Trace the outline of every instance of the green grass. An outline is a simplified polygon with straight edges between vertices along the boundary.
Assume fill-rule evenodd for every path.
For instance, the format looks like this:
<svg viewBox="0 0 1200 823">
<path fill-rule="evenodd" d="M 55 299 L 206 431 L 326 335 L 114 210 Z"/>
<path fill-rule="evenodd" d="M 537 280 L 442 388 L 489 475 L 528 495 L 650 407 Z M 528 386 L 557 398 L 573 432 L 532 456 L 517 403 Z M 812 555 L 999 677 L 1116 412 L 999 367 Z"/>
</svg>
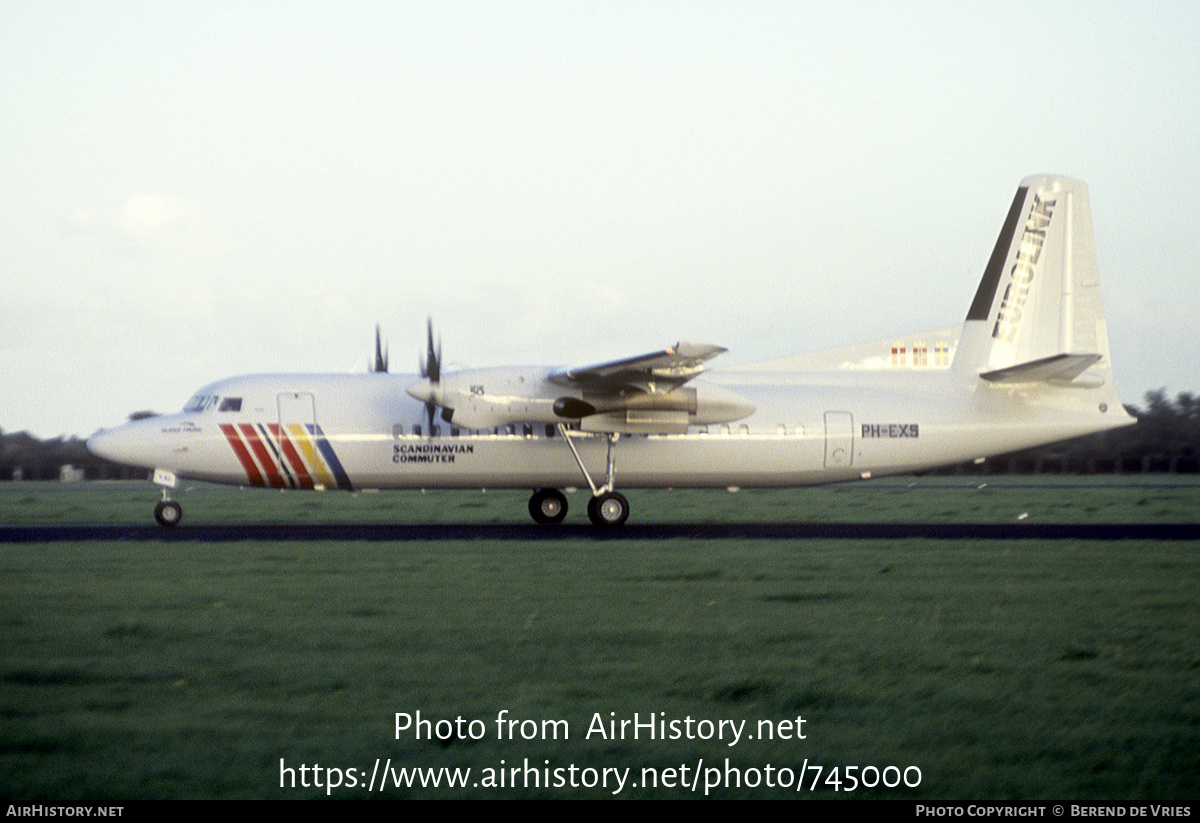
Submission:
<svg viewBox="0 0 1200 823">
<path fill-rule="evenodd" d="M 1185 476 L 1083 477 L 1029 476 L 892 478 L 861 483 L 783 490 L 742 490 L 734 494 L 721 490 L 628 490 L 632 523 L 779 522 L 1011 522 L 1195 522 L 1200 521 L 1200 479 Z M 497 490 L 444 492 L 390 491 L 356 493 L 265 490 L 186 482 L 172 495 L 184 505 L 184 524 L 262 523 L 528 523 L 528 491 Z M 157 488 L 146 482 L 71 483 L 0 483 L 0 524 L 73 523 L 151 523 Z M 568 522 L 586 522 L 587 490 L 570 493 Z"/>
<path fill-rule="evenodd" d="M 378 757 L 403 766 L 490 768 L 517 765 L 633 768 L 695 766 L 778 767 L 919 766 L 919 788 L 854 792 L 852 796 L 963 799 L 1200 800 L 1200 544 L 1170 541 L 602 541 L 579 539 L 524 544 L 496 541 L 373 543 L 70 543 L 0 545 L 0 795 L 19 800 L 67 801 L 173 797 L 324 797 L 324 789 L 280 788 L 279 763 L 370 770 Z M 320 502 L 311 519 L 524 521 L 524 494 L 300 495 L 203 488 L 186 500 L 188 521 L 277 517 L 284 506 Z M 685 513 L 662 514 L 676 500 L 717 520 L 790 518 L 813 495 L 827 519 L 868 519 L 869 501 L 840 502 L 857 492 L 911 499 L 905 488 L 860 485 L 796 492 L 638 494 L 634 513 L 686 521 Z M 804 721 L 805 740 L 744 740 L 733 748 L 717 741 L 583 738 L 592 717 L 665 712 L 668 719 Z M 91 523 L 98 493 L 110 518 L 144 521 L 147 488 L 105 484 L 106 490 L 22 484 L 0 515 L 49 504 L 64 517 Z M 968 520 L 971 505 L 995 499 L 1036 516 L 1077 506 L 1079 490 L 997 490 L 991 487 L 930 490 L 939 505 Z M 394 713 L 418 711 L 426 718 L 477 718 L 488 724 L 482 740 L 429 741 L 394 732 Z M 385 796 L 433 797 L 610 796 L 603 788 L 391 789 Z M 494 719 L 504 709 L 517 719 L 569 721 L 567 740 L 496 740 Z M 1173 490 L 1114 489 L 1131 509 L 1158 507 L 1170 521 L 1189 519 Z M 791 792 L 744 786 L 718 787 L 715 797 L 763 797 Z M 689 797 L 689 790 L 626 788 L 622 796 Z M 342 788 L 333 797 L 367 797 L 365 790 Z"/>
</svg>

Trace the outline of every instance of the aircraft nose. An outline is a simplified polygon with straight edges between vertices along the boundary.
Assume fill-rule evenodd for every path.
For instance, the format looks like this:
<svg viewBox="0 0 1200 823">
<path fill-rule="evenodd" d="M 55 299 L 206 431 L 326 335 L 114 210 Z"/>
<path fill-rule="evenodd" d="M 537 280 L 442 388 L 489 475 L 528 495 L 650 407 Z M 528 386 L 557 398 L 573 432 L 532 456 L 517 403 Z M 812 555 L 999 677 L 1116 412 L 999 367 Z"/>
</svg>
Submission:
<svg viewBox="0 0 1200 823">
<path fill-rule="evenodd" d="M 142 466 L 152 465 L 153 460 L 147 461 L 153 444 L 148 438 L 148 433 L 145 427 L 134 422 L 108 429 L 98 430 L 87 439 L 86 446 L 91 453 L 106 459 L 127 465 Z"/>
<path fill-rule="evenodd" d="M 86 448 L 93 454 L 100 457 L 108 459 L 115 459 L 113 456 L 113 443 L 114 439 L 111 430 L 103 429 L 99 429 L 86 440 Z"/>
</svg>

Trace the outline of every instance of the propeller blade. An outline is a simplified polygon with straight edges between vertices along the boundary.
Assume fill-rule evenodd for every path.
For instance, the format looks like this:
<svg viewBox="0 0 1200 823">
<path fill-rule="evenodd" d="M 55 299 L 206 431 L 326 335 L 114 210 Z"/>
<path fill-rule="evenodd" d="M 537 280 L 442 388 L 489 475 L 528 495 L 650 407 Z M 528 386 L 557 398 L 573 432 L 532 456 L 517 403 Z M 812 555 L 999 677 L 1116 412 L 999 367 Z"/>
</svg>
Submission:
<svg viewBox="0 0 1200 823">
<path fill-rule="evenodd" d="M 421 375 L 428 379 L 431 389 L 430 399 L 426 400 L 425 405 L 428 433 L 431 438 L 435 434 L 435 416 L 437 412 L 437 406 L 433 399 L 440 383 L 441 358 L 441 342 L 439 337 L 435 346 L 432 318 L 430 316 L 427 321 L 427 342 L 426 355 L 421 364 Z"/>
<path fill-rule="evenodd" d="M 435 348 L 433 331 L 432 318 L 429 318 L 427 324 L 427 352 L 425 360 L 422 366 L 422 375 L 428 378 L 432 384 L 440 383 L 441 347 L 441 342 L 439 337 Z"/>
<path fill-rule="evenodd" d="M 388 372 L 388 354 L 386 350 L 381 348 L 381 335 L 379 323 L 377 324 L 375 338 L 375 355 L 374 372 Z"/>
</svg>

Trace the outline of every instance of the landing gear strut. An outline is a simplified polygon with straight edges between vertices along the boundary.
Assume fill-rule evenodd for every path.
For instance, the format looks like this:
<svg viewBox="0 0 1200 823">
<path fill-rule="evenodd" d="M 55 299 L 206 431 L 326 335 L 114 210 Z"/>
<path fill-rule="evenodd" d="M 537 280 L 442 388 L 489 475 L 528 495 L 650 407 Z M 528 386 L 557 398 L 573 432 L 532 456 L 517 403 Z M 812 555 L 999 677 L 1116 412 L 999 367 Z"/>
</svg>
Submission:
<svg viewBox="0 0 1200 823">
<path fill-rule="evenodd" d="M 626 497 L 614 491 L 615 459 L 615 445 L 620 436 L 616 431 L 607 435 L 606 475 L 604 484 L 598 487 L 584 465 L 566 427 L 560 423 L 558 428 L 593 494 L 588 504 L 588 515 L 593 524 L 600 527 L 615 528 L 625 523 L 630 513 L 630 507 Z"/>
</svg>

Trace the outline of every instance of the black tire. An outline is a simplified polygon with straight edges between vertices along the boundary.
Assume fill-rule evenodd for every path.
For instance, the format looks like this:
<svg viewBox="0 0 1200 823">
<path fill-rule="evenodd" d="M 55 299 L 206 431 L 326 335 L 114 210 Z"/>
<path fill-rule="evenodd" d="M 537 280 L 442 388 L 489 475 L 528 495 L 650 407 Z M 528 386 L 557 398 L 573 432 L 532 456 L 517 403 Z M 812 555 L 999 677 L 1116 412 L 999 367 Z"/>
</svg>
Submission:
<svg viewBox="0 0 1200 823">
<path fill-rule="evenodd" d="M 182 508 L 179 503 L 172 501 L 161 501 L 155 506 L 154 515 L 156 520 L 161 526 L 168 527 L 172 527 L 178 524 L 182 517 Z"/>
<path fill-rule="evenodd" d="M 529 502 L 529 511 L 534 521 L 540 524 L 558 524 L 567 516 L 568 506 L 565 496 L 558 489 L 540 489 L 533 494 Z"/>
<path fill-rule="evenodd" d="M 606 528 L 614 528 L 623 525 L 626 521 L 630 513 L 630 506 L 625 497 L 615 492 L 607 492 L 593 497 L 588 503 L 588 514 L 592 524 Z"/>
</svg>

